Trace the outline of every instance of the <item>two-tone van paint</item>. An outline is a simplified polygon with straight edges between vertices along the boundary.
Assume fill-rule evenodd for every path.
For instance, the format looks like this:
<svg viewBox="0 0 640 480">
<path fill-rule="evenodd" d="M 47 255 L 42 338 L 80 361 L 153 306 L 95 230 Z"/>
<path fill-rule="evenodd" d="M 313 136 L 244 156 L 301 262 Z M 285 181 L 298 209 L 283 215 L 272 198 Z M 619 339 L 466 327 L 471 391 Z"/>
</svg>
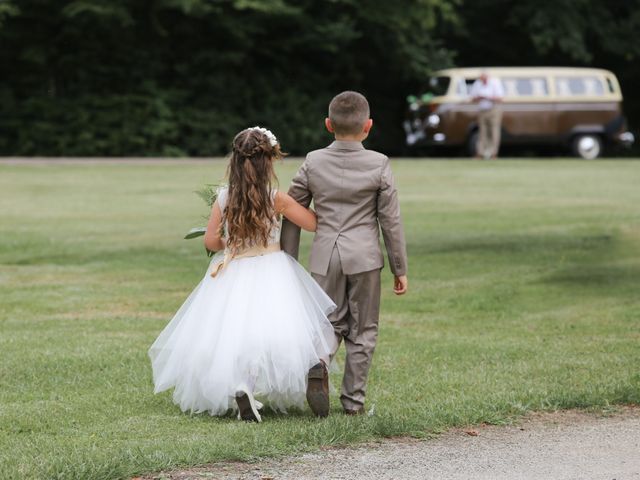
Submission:
<svg viewBox="0 0 640 480">
<path fill-rule="evenodd" d="M 617 78 L 612 72 L 602 69 L 547 67 L 488 67 L 484 68 L 459 68 L 437 71 L 430 78 L 423 94 L 419 97 L 411 96 L 404 125 L 407 146 L 411 148 L 423 146 L 467 146 L 470 153 L 476 151 L 478 106 L 469 95 L 470 87 L 483 71 L 502 82 L 506 95 L 500 105 L 502 112 L 502 145 L 530 144 L 568 146 L 576 156 L 589 159 L 601 156 L 605 147 L 615 144 L 631 145 L 635 137 L 627 130 L 622 108 L 623 99 Z"/>
</svg>

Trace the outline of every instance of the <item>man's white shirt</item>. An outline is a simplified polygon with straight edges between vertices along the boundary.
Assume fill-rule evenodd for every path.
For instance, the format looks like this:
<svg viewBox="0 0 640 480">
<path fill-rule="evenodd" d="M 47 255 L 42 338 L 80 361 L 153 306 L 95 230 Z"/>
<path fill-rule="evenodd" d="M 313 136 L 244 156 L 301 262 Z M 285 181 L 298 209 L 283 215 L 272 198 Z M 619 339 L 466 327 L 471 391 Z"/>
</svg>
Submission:
<svg viewBox="0 0 640 480">
<path fill-rule="evenodd" d="M 488 98 L 504 98 L 504 89 L 500 80 L 490 77 L 487 80 L 486 84 L 479 79 L 474 82 L 471 88 L 470 93 L 471 97 L 484 97 L 479 102 L 479 110 L 489 110 L 494 107 L 494 102 Z"/>
</svg>

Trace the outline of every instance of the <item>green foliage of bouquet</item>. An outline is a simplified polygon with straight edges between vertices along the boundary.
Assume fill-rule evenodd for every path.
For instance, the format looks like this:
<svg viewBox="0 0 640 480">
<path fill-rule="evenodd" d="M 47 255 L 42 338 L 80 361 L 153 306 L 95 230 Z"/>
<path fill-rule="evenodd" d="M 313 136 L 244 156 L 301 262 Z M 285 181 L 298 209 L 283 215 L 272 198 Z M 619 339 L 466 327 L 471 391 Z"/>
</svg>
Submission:
<svg viewBox="0 0 640 480">
<path fill-rule="evenodd" d="M 203 188 L 194 192 L 197 195 L 206 203 L 210 211 L 217 198 L 218 192 L 218 186 L 213 184 L 206 184 Z M 207 230 L 206 226 L 192 227 L 184 237 L 184 239 L 193 239 L 205 235 Z M 207 250 L 208 255 L 210 256 L 214 253 Z M 204 220 L 208 220 L 208 216 L 203 216 Z"/>
</svg>

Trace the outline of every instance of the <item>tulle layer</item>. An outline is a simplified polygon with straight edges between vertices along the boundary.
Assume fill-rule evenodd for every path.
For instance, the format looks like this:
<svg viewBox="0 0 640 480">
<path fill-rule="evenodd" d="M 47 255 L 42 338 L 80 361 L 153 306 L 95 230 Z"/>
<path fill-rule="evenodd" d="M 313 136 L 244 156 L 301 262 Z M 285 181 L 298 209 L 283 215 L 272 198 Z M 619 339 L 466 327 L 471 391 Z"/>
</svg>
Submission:
<svg viewBox="0 0 640 480">
<path fill-rule="evenodd" d="M 326 361 L 333 350 L 335 335 L 327 316 L 336 306 L 303 268 L 291 257 L 282 251 L 261 256 L 233 260 L 213 279 L 209 274 L 213 266 L 221 261 L 220 254 L 214 257 L 205 276 L 149 349 L 156 393 L 175 387 L 173 398 L 183 411 L 204 412 L 221 415 L 236 407 L 235 393 L 242 385 L 252 389 L 256 397 L 274 409 L 284 411 L 290 406 L 304 407 L 307 370 L 322 359 Z"/>
</svg>

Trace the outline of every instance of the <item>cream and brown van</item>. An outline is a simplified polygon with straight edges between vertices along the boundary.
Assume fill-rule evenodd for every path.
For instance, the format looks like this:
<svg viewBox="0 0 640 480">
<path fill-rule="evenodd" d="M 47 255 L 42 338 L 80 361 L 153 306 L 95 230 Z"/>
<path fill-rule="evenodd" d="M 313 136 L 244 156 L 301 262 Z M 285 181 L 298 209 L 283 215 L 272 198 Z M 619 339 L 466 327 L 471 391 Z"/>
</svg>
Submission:
<svg viewBox="0 0 640 480">
<path fill-rule="evenodd" d="M 600 69 L 547 67 L 498 67 L 492 68 L 458 68 L 438 71 L 433 74 L 421 95 L 408 97 L 409 107 L 404 125 L 407 147 L 414 148 L 429 146 L 467 146 L 469 153 L 474 153 L 477 139 L 477 123 L 478 105 L 471 100 L 469 93 L 471 86 L 483 71 L 500 80 L 504 86 L 505 96 L 501 105 L 503 113 L 501 145 L 555 145 L 569 147 L 576 156 L 589 159 L 598 158 L 607 146 L 618 144 L 631 145 L 635 137 L 627 131 L 622 109 L 622 95 L 618 81 L 612 72 Z"/>
</svg>

